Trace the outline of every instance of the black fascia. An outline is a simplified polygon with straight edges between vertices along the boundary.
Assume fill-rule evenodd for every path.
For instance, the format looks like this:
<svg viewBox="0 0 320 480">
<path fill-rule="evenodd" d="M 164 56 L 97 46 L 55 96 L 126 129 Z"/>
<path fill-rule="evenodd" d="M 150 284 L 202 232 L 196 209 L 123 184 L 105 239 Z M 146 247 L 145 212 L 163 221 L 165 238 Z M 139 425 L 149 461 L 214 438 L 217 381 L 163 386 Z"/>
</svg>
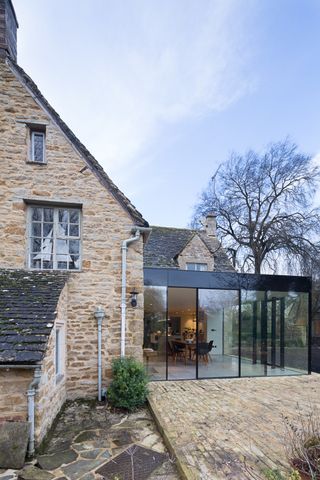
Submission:
<svg viewBox="0 0 320 480">
<path fill-rule="evenodd" d="M 224 289 L 229 290 L 239 289 L 263 291 L 278 291 L 285 292 L 289 291 L 300 292 L 311 292 L 312 281 L 310 277 L 279 275 L 250 274 L 231 272 L 200 272 L 174 269 L 154 268 L 144 268 L 144 286 L 151 286 L 184 287 L 194 288 L 215 289 Z"/>
</svg>

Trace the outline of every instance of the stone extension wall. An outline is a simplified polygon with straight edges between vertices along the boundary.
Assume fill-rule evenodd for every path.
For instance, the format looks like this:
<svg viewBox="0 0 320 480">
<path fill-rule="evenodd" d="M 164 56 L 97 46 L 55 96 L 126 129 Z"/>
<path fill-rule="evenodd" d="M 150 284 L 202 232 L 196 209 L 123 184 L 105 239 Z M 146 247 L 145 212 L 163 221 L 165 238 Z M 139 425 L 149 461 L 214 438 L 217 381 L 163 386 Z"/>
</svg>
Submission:
<svg viewBox="0 0 320 480">
<path fill-rule="evenodd" d="M 27 268 L 26 258 L 27 244 L 27 205 L 24 198 L 38 202 L 49 201 L 82 205 L 82 271 L 71 273 L 68 283 L 66 378 L 66 398 L 95 396 L 97 389 L 97 328 L 93 313 L 99 304 L 107 311 L 103 327 L 103 386 L 110 380 L 111 360 L 120 355 L 121 241 L 131 236 L 133 221 L 129 215 L 112 195 L 100 182 L 90 169 L 84 170 L 85 162 L 48 115 L 15 76 L 8 65 L 0 60 L 0 161 L 1 165 L 0 188 L 0 268 Z M 143 314 L 143 243 L 142 239 L 129 247 L 128 256 L 127 295 L 128 304 L 127 315 L 127 352 L 142 360 Z M 46 123 L 46 166 L 28 163 L 28 138 L 29 132 L 24 119 Z M 129 307 L 129 293 L 134 287 L 140 292 L 137 309 Z"/>
<path fill-rule="evenodd" d="M 55 330 L 58 323 L 66 329 L 67 319 L 68 286 L 67 283 L 61 293 L 57 309 L 57 315 L 54 326 L 51 332 L 49 339 L 45 357 L 42 363 L 41 376 L 40 383 L 36 394 L 35 403 L 35 411 L 36 415 L 35 422 L 35 435 L 37 444 L 39 444 L 51 426 L 56 416 L 59 412 L 66 399 L 66 373 L 65 364 L 62 370 L 62 375 L 57 378 L 55 366 Z"/>
<path fill-rule="evenodd" d="M 181 253 L 178 258 L 179 268 L 185 270 L 187 263 L 207 263 L 208 267 L 208 271 L 213 271 L 214 267 L 214 260 L 212 255 L 204 243 L 197 234 L 195 235 Z"/>
<path fill-rule="evenodd" d="M 47 432 L 66 399 L 66 371 L 64 368 L 64 375 L 57 380 L 55 372 L 55 328 L 56 324 L 61 325 L 66 322 L 67 316 L 67 299 L 68 285 L 66 284 L 61 294 L 57 308 L 57 316 L 49 338 L 46 353 L 42 363 L 40 384 L 36 392 L 35 401 L 35 433 L 36 443 L 39 444 Z M 0 383 L 1 387 L 0 398 L 0 421 L 26 421 L 28 417 L 27 403 L 27 391 L 34 374 L 34 369 L 0 369 Z"/>
</svg>

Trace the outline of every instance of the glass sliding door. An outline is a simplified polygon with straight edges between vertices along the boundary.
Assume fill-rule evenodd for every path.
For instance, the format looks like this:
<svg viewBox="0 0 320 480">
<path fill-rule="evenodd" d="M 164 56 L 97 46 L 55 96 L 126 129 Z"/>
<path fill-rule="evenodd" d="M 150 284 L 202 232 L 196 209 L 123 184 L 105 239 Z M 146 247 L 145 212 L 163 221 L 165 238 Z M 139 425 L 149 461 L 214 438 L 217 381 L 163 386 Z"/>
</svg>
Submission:
<svg viewBox="0 0 320 480">
<path fill-rule="evenodd" d="M 242 290 L 241 295 L 241 376 L 263 376 L 267 374 L 267 333 L 268 311 L 267 296 L 266 292 L 262 292 Z"/>
<path fill-rule="evenodd" d="M 167 308 L 167 287 L 148 287 L 150 286 L 144 288 L 144 334 L 143 353 L 145 366 L 151 380 L 166 380 L 166 330 Z"/>
<path fill-rule="evenodd" d="M 267 364 L 270 365 L 272 369 L 284 368 L 284 339 L 285 317 L 285 297 L 280 294 L 275 295 L 273 294 L 267 301 L 268 308 L 267 327 Z"/>
<path fill-rule="evenodd" d="M 308 351 L 309 340 L 308 336 L 309 300 L 309 294 L 307 293 L 289 292 L 285 298 L 284 325 L 284 337 L 283 341 L 284 347 L 284 366 L 286 371 L 303 374 L 308 373 L 308 363 L 309 358 Z"/>
<path fill-rule="evenodd" d="M 192 288 L 168 288 L 168 300 L 167 347 L 168 379 L 196 379 L 196 357 L 195 353 L 196 345 L 196 323 L 197 317 L 196 313 L 197 297 L 197 290 Z"/>
<path fill-rule="evenodd" d="M 200 289 L 198 296 L 198 342 L 196 351 L 198 362 L 198 378 L 238 377 L 239 373 L 239 292 L 236 290 L 218 290 Z"/>
<path fill-rule="evenodd" d="M 262 376 L 287 375 L 308 372 L 308 293 L 291 292 L 255 291 L 249 291 L 243 290 L 241 296 L 242 300 L 241 311 L 241 376 Z"/>
</svg>

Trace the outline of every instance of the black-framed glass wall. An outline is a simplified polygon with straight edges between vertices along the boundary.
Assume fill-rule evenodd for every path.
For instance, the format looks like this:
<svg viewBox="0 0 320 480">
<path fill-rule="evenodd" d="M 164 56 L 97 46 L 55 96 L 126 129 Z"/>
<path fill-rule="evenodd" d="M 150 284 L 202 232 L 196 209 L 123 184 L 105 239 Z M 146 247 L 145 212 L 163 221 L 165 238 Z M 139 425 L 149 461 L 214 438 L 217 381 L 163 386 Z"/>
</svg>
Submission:
<svg viewBox="0 0 320 480">
<path fill-rule="evenodd" d="M 241 371 L 243 376 L 286 375 L 302 373 L 309 373 L 309 292 L 289 292 L 242 290 L 241 317 Z"/>
<path fill-rule="evenodd" d="M 310 373 L 310 338 L 311 334 L 310 309 L 311 282 L 309 278 L 299 277 L 242 274 L 230 273 L 180 271 L 165 269 L 145 269 L 145 292 L 144 357 L 147 370 L 152 380 L 211 378 L 222 378 L 246 376 L 292 375 Z"/>
<path fill-rule="evenodd" d="M 166 345 L 167 341 L 167 287 L 150 286 L 150 287 L 145 288 L 144 295 L 144 359 L 148 372 L 154 380 L 165 380 L 167 377 L 167 349 Z"/>
</svg>

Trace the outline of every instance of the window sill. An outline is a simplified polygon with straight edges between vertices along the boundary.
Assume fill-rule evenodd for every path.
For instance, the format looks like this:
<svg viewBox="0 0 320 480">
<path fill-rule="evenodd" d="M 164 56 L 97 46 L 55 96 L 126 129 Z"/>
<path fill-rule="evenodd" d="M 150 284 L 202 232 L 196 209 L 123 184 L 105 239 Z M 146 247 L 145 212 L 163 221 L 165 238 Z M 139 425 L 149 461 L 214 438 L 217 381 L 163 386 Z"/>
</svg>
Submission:
<svg viewBox="0 0 320 480">
<path fill-rule="evenodd" d="M 39 162 L 30 160 L 26 160 L 26 164 L 35 165 L 47 166 L 47 162 Z"/>
</svg>

